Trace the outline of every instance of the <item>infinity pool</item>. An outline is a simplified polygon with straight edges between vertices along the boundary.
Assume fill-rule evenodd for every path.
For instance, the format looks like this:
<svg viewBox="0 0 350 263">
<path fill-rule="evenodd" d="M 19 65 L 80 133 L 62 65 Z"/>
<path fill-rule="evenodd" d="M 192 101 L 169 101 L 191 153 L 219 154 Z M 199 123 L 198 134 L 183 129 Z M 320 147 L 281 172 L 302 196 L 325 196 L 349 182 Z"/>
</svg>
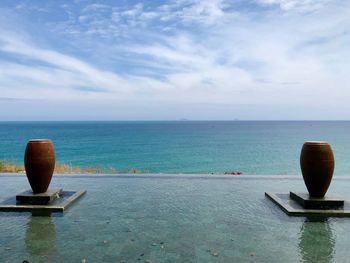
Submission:
<svg viewBox="0 0 350 263">
<path fill-rule="evenodd" d="M 33 216 L 29 213 L 10 213 L 0 212 L 0 262 L 21 262 L 27 259 L 30 263 L 45 262 L 81 262 L 85 257 L 86 263 L 97 262 L 256 262 L 346 262 L 350 255 L 349 247 L 350 239 L 350 218 L 319 218 L 289 217 L 263 195 L 265 191 L 277 192 L 306 191 L 300 176 L 280 177 L 259 176 L 251 177 L 247 176 L 235 177 L 191 175 L 163 175 L 71 176 L 55 175 L 50 187 L 61 187 L 65 190 L 74 190 L 87 189 L 87 194 L 62 215 L 56 214 L 50 217 Z M 3 200 L 29 188 L 25 175 L 0 175 L 0 199 Z M 350 200 L 350 177 L 334 178 L 329 191 Z"/>
</svg>

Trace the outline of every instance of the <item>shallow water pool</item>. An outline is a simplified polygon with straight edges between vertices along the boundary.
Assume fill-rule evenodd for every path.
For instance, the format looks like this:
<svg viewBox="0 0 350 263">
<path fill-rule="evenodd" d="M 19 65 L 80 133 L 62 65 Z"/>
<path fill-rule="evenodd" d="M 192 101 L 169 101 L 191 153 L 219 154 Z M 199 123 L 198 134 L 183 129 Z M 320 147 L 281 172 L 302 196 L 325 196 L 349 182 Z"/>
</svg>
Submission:
<svg viewBox="0 0 350 263">
<path fill-rule="evenodd" d="M 45 262 L 81 262 L 84 257 L 87 262 L 271 262 L 346 262 L 350 254 L 349 248 L 350 218 L 319 218 L 289 217 L 263 195 L 265 191 L 275 192 L 306 191 L 303 181 L 297 177 L 242 176 L 234 177 L 190 175 L 88 176 L 67 176 L 55 175 L 50 187 L 61 187 L 65 190 L 74 190 L 87 189 L 87 194 L 62 215 L 56 213 L 50 217 L 33 216 L 29 213 L 10 213 L 0 212 L 0 262 L 21 262 L 27 259 L 30 263 Z M 25 175 L 0 175 L 1 188 L 0 199 L 3 200 L 29 188 Z M 350 201 L 350 177 L 342 177 L 333 179 L 329 192 L 342 196 Z"/>
</svg>

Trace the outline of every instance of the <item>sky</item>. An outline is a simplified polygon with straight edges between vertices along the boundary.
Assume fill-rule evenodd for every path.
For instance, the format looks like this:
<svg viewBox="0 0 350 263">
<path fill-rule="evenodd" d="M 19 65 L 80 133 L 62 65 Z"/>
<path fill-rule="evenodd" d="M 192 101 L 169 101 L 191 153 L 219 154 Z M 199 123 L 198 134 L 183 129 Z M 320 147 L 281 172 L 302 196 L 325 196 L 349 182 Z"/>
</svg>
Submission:
<svg viewBox="0 0 350 263">
<path fill-rule="evenodd" d="M 339 120 L 350 119 L 350 0 L 194 0 L 140 1 L 128 0 L 110 1 L 0 0 L 0 120 L 181 120 Z"/>
</svg>

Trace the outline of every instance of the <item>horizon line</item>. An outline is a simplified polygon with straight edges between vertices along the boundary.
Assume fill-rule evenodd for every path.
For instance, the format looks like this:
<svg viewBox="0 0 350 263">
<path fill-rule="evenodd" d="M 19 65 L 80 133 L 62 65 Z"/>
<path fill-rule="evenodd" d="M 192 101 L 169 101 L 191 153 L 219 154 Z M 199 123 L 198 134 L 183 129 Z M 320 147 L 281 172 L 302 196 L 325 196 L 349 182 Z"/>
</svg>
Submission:
<svg viewBox="0 0 350 263">
<path fill-rule="evenodd" d="M 304 122 L 308 121 L 313 122 L 346 122 L 350 121 L 350 119 L 293 119 L 220 119 L 182 119 L 174 119 L 166 120 L 158 119 L 154 120 L 150 119 L 140 120 L 135 119 L 135 120 L 132 119 L 128 120 L 0 120 L 0 122 L 254 122 Z"/>
</svg>

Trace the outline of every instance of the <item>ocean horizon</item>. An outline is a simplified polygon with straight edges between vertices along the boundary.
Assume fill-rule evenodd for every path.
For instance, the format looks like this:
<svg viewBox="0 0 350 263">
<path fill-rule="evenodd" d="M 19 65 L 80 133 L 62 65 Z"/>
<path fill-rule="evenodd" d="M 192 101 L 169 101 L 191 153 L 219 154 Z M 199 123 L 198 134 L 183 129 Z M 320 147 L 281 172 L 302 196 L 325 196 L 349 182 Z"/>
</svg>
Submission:
<svg viewBox="0 0 350 263">
<path fill-rule="evenodd" d="M 6 121 L 0 122 L 0 160 L 22 165 L 26 142 L 31 139 L 44 138 L 51 139 L 54 144 L 57 163 L 83 168 L 96 167 L 113 170 L 119 173 L 126 173 L 135 170 L 141 173 L 202 173 L 207 174 L 214 173 L 239 172 L 243 174 L 280 175 L 295 175 L 300 174 L 299 158 L 302 145 L 305 141 L 314 140 L 327 141 L 331 144 L 335 158 L 335 175 L 349 175 L 350 164 L 346 161 L 350 155 L 350 121 L 256 121 L 244 120 L 222 121 L 203 121 L 180 120 L 176 121 Z"/>
</svg>

